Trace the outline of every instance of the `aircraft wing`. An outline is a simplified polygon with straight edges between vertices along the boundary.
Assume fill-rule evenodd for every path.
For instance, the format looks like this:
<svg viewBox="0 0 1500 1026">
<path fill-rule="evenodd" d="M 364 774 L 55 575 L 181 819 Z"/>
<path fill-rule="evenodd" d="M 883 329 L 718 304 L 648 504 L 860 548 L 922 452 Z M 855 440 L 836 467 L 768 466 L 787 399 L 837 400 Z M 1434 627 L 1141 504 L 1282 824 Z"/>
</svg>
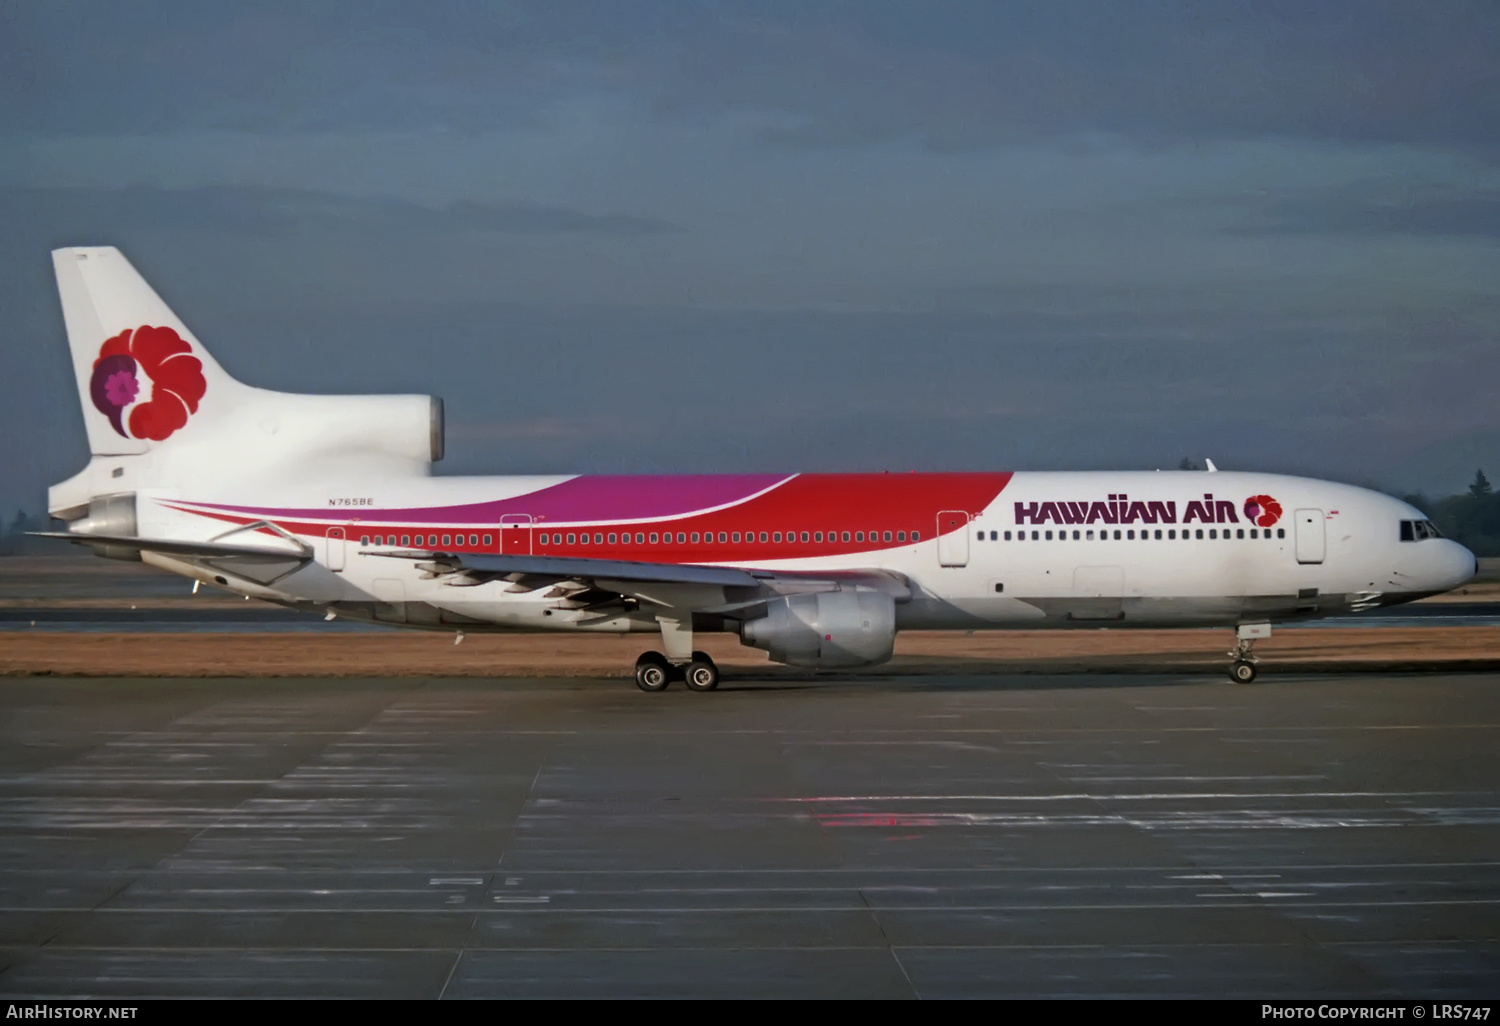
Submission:
<svg viewBox="0 0 1500 1026">
<path fill-rule="evenodd" d="M 904 576 L 890 571 L 866 570 L 795 572 L 749 568 L 513 554 L 450 554 L 411 550 L 382 551 L 362 550 L 361 554 L 412 560 L 421 571 L 455 586 L 471 586 L 499 580 L 509 581 L 513 592 L 533 591 L 552 585 L 556 597 L 588 591 L 591 604 L 597 604 L 607 594 L 665 606 L 691 606 L 703 610 L 727 611 L 760 603 L 779 595 L 836 590 L 845 586 L 864 586 L 890 593 L 897 603 L 910 599 L 910 586 Z"/>
</svg>

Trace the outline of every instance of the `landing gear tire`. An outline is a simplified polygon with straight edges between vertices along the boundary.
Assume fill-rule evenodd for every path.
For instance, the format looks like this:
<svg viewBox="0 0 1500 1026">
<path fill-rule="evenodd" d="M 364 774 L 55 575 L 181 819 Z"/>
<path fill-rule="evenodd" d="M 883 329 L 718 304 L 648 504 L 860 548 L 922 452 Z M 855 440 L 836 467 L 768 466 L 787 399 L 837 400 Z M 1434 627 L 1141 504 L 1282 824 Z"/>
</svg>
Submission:
<svg viewBox="0 0 1500 1026">
<path fill-rule="evenodd" d="M 1236 660 L 1232 665 L 1230 671 L 1231 680 L 1240 684 L 1248 684 L 1254 682 L 1257 676 L 1257 670 L 1255 664 L 1247 660 Z"/>
<path fill-rule="evenodd" d="M 646 652 L 640 656 L 636 664 L 635 675 L 637 685 L 640 690 L 651 693 L 665 691 L 671 680 L 671 667 L 665 657 L 656 652 Z"/>
<path fill-rule="evenodd" d="M 704 653 L 694 653 L 694 659 L 685 667 L 684 679 L 686 686 L 691 690 L 697 692 L 708 692 L 717 688 L 720 678 L 716 665 Z"/>
</svg>

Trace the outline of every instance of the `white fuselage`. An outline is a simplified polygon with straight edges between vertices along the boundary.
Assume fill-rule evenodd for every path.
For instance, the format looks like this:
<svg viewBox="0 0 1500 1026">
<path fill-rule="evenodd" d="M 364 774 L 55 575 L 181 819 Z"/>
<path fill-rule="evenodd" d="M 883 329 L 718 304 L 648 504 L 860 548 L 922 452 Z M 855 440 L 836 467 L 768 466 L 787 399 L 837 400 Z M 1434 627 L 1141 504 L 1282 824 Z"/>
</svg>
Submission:
<svg viewBox="0 0 1500 1026">
<path fill-rule="evenodd" d="M 838 505 L 839 477 L 819 475 L 818 508 L 761 510 L 767 492 L 749 481 L 745 497 L 705 509 L 642 510 L 628 493 L 611 502 L 611 478 L 583 516 L 530 522 L 533 554 L 743 567 L 775 572 L 891 571 L 910 581 L 910 598 L 895 611 L 898 629 L 1203 626 L 1303 618 L 1404 601 L 1453 588 L 1475 572 L 1472 554 L 1445 538 L 1402 541 L 1401 522 L 1422 520 L 1422 513 L 1390 496 L 1346 485 L 1275 474 L 1174 472 L 1016 473 L 981 506 L 957 510 L 965 522 L 940 535 L 947 475 L 936 475 L 935 495 L 925 504 L 878 513 L 880 478 L 853 477 L 847 504 Z M 262 583 L 148 552 L 148 562 L 261 598 L 415 626 L 549 630 L 657 630 L 650 609 L 603 617 L 578 609 L 552 589 L 524 590 L 500 579 L 472 586 L 423 571 L 416 560 L 390 558 L 381 552 L 416 549 L 503 552 L 504 515 L 484 520 L 485 512 L 579 479 L 561 477 L 418 478 L 277 492 L 271 502 L 225 488 L 191 496 L 181 489 L 143 491 L 137 499 L 141 535 L 207 540 L 241 524 L 268 519 L 311 546 L 315 561 L 283 578 Z M 635 546 L 580 544 L 577 538 L 631 532 L 674 538 L 667 528 L 712 526 L 708 542 Z M 1250 496 L 1274 497 L 1280 512 L 1267 528 L 1246 518 L 1244 506 Z M 875 541 L 800 543 L 802 534 L 866 534 Z M 918 540 L 884 541 L 886 521 L 910 526 Z M 715 540 L 725 526 L 734 526 L 734 541 Z"/>
</svg>

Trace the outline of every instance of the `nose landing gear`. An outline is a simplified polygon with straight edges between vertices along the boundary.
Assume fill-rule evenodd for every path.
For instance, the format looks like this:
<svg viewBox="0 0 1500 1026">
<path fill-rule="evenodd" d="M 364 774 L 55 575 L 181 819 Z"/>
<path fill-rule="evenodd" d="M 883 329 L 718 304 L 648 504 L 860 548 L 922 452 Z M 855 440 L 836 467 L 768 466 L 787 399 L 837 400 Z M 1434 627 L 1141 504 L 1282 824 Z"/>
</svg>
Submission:
<svg viewBox="0 0 1500 1026">
<path fill-rule="evenodd" d="M 1239 624 L 1236 633 L 1236 648 L 1228 653 L 1233 659 L 1229 672 L 1230 679 L 1236 683 L 1245 684 L 1252 683 L 1258 675 L 1257 660 L 1252 650 L 1256 640 L 1271 637 L 1271 625 L 1268 623 Z"/>
</svg>

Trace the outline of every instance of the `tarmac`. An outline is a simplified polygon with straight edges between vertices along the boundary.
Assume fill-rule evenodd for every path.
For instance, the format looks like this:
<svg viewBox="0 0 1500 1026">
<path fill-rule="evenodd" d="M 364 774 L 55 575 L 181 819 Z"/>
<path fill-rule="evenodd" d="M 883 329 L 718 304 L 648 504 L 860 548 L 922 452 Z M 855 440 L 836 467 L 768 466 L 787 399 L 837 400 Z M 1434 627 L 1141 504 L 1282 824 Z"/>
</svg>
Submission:
<svg viewBox="0 0 1500 1026">
<path fill-rule="evenodd" d="M 1256 686 L 1232 686 L 1221 673 L 1016 675 L 966 672 L 803 680 L 734 676 L 715 694 L 642 694 L 622 679 L 8 677 L 0 685 L 0 991 L 16 998 L 192 996 L 519 997 L 994 997 L 1494 998 L 1500 974 L 1500 673 L 1267 673 Z"/>
</svg>

